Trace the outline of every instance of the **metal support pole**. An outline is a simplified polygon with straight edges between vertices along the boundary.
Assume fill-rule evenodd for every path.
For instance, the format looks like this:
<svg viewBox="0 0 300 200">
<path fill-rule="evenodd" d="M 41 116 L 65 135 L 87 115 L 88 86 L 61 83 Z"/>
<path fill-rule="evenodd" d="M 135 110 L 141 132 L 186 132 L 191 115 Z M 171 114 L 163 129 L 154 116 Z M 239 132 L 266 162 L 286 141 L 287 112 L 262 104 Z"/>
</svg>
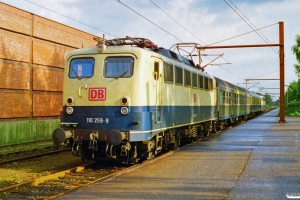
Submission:
<svg viewBox="0 0 300 200">
<path fill-rule="evenodd" d="M 284 91 L 284 87 L 285 83 L 284 76 L 284 56 L 285 58 L 284 51 L 284 22 L 279 22 L 279 45 L 280 43 L 279 50 L 279 55 L 280 73 L 280 117 L 279 122 L 284 123 L 286 123 L 285 116 L 285 111 L 284 104 L 285 106 Z"/>
</svg>

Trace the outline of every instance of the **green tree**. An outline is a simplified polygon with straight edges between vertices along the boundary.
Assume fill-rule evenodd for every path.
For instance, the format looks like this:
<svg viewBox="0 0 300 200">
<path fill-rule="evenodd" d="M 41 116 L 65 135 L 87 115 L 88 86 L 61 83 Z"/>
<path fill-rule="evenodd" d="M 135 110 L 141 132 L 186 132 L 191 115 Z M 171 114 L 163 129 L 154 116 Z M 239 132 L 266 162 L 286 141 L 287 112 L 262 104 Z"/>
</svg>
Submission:
<svg viewBox="0 0 300 200">
<path fill-rule="evenodd" d="M 299 62 L 296 64 L 294 64 L 295 71 L 296 75 L 300 78 L 300 35 L 296 35 L 296 44 L 293 46 L 292 47 L 293 54 L 297 55 L 296 56 L 296 60 Z"/>
<path fill-rule="evenodd" d="M 290 83 L 287 89 L 286 94 L 285 93 L 286 98 L 285 100 L 288 105 L 289 102 L 298 101 L 300 100 L 300 79 L 297 80 L 299 81 L 294 81 Z"/>
<path fill-rule="evenodd" d="M 266 101 L 266 107 L 268 108 L 273 106 L 273 102 L 271 96 L 270 95 L 266 93 L 264 96 Z"/>
<path fill-rule="evenodd" d="M 294 64 L 295 72 L 298 77 L 298 81 L 294 81 L 289 84 L 285 94 L 286 109 L 285 110 L 286 114 L 290 116 L 300 116 L 300 35 L 296 35 L 296 43 L 291 49 L 294 55 L 295 53 L 297 62 L 297 64 Z"/>
</svg>

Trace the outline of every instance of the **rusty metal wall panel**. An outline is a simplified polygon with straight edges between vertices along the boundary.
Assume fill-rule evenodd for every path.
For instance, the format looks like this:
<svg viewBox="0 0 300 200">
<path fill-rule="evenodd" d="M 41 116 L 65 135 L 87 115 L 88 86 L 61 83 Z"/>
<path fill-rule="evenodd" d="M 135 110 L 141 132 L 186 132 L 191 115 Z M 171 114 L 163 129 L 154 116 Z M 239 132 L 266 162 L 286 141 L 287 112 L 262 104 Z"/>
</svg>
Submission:
<svg viewBox="0 0 300 200">
<path fill-rule="evenodd" d="M 0 92 L 0 118 L 14 118 L 29 117 L 30 115 L 30 94 L 18 93 L 10 93 Z"/>
<path fill-rule="evenodd" d="M 6 31 L 0 30 L 0 58 L 8 59 L 13 60 L 25 62 L 30 62 L 30 48 L 31 44 L 30 37 L 22 36 L 22 35 Z"/>
<path fill-rule="evenodd" d="M 34 15 L 33 36 L 47 40 L 48 40 L 75 47 L 80 48 L 82 48 L 82 43 L 86 47 L 94 46 L 98 43 L 97 42 L 93 40 L 94 35 L 89 34 L 85 32 L 72 28 L 67 26 L 47 19 Z"/>
<path fill-rule="evenodd" d="M 45 68 L 33 68 L 33 90 L 46 91 L 63 91 L 63 74 L 64 74 L 63 70 L 58 70 L 52 69 L 48 67 L 49 68 L 43 69 Z"/>
<path fill-rule="evenodd" d="M 33 94 L 33 115 L 34 117 L 53 116 L 59 116 L 62 105 L 63 99 L 62 94 Z"/>
<path fill-rule="evenodd" d="M 65 57 L 66 53 L 72 50 L 73 50 L 73 48 L 67 47 L 60 45 L 54 44 L 50 42 L 42 41 L 38 40 L 34 40 L 33 45 L 33 63 L 36 64 L 51 66 L 57 67 L 64 68 Z"/>
<path fill-rule="evenodd" d="M 0 61 L 0 72 L 1 76 L 0 81 L 0 88 L 7 89 L 20 89 L 29 90 L 30 88 L 30 68 L 28 64 L 12 62 L 1 60 Z"/>
<path fill-rule="evenodd" d="M 32 14 L 19 9 L 0 2 L 0 6 L 1 10 L 0 15 L 0 23 L 3 28 L 14 31 L 19 32 L 30 35 L 31 34 Z"/>
</svg>

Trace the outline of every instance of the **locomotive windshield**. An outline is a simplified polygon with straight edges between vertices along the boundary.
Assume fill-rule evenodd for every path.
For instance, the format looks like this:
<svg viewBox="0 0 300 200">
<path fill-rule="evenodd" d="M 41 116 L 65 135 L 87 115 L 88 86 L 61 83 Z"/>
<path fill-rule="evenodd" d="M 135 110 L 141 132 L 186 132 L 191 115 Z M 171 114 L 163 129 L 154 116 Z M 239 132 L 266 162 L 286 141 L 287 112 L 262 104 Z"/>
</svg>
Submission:
<svg viewBox="0 0 300 200">
<path fill-rule="evenodd" d="M 126 78 L 131 77 L 133 73 L 133 69 L 134 59 L 131 57 L 109 57 L 105 59 L 104 76 L 108 78 Z"/>
<path fill-rule="evenodd" d="M 72 78 L 79 78 L 77 79 L 84 78 L 90 78 L 93 76 L 94 70 L 94 66 L 95 62 L 94 58 L 75 58 L 70 61 L 69 77 Z"/>
</svg>

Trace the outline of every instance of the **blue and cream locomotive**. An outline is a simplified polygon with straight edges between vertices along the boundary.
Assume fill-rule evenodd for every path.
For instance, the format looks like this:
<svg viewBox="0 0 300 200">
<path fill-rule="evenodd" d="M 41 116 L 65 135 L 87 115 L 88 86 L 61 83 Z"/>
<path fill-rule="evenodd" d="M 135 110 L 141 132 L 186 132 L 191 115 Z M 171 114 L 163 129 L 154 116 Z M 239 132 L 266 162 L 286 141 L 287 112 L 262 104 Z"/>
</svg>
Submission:
<svg viewBox="0 0 300 200">
<path fill-rule="evenodd" d="M 56 129 L 53 133 L 54 144 L 59 144 L 68 140 L 72 145 L 72 153 L 79 156 L 84 160 L 89 159 L 101 160 L 105 159 L 123 161 L 127 163 L 134 163 L 141 159 L 150 159 L 160 152 L 171 148 L 175 148 L 183 141 L 195 140 L 221 128 L 226 123 L 242 119 L 251 114 L 251 104 L 246 100 L 252 96 L 258 102 L 263 104 L 263 97 L 257 94 L 253 95 L 246 90 L 233 85 L 203 72 L 196 67 L 192 60 L 164 48 L 159 48 L 150 41 L 143 38 L 131 38 L 127 37 L 110 40 L 101 39 L 96 47 L 73 50 L 67 54 L 64 77 L 63 110 L 61 116 L 61 128 Z M 260 110 L 265 109 L 263 105 L 259 105 Z"/>
</svg>

